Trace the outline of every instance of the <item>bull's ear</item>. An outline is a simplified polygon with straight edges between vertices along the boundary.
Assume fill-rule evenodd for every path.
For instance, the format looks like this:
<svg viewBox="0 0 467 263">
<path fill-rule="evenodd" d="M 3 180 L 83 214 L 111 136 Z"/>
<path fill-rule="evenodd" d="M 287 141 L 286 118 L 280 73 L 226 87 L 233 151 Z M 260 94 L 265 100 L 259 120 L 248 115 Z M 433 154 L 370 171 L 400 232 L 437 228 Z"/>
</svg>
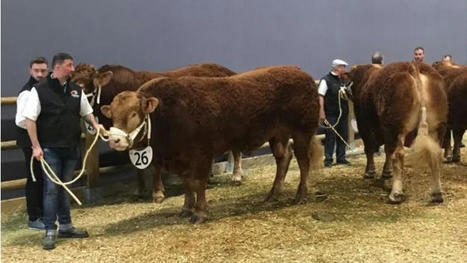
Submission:
<svg viewBox="0 0 467 263">
<path fill-rule="evenodd" d="M 107 71 L 105 72 L 96 74 L 93 81 L 94 82 L 94 86 L 96 87 L 100 86 L 101 87 L 106 85 L 109 83 L 113 76 L 113 72 L 111 71 Z"/>
<path fill-rule="evenodd" d="M 110 105 L 102 105 L 100 109 L 102 114 L 106 117 L 110 119 L 112 118 L 111 110 Z"/>
<path fill-rule="evenodd" d="M 142 109 L 143 113 L 148 114 L 148 113 L 152 113 L 157 107 L 159 103 L 159 101 L 157 98 L 153 97 L 148 97 L 150 98 L 145 98 L 143 101 Z"/>
</svg>

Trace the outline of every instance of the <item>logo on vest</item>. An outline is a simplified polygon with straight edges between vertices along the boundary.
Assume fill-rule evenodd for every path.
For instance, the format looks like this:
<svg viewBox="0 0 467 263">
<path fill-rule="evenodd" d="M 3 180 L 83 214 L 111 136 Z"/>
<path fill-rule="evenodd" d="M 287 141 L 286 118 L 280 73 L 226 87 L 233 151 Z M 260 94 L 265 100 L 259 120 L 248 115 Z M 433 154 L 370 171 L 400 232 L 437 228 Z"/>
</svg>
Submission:
<svg viewBox="0 0 467 263">
<path fill-rule="evenodd" d="M 79 98 L 79 96 L 78 91 L 75 90 L 71 90 L 70 95 L 74 98 Z"/>
</svg>

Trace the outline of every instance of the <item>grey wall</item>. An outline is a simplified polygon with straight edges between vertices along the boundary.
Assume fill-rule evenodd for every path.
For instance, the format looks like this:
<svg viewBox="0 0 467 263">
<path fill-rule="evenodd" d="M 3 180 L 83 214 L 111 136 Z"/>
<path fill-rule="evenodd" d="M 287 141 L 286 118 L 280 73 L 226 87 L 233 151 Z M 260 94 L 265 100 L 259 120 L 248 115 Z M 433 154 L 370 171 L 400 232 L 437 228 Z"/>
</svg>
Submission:
<svg viewBox="0 0 467 263">
<path fill-rule="evenodd" d="M 331 58 L 340 57 L 351 63 L 367 63 L 372 52 L 378 50 L 384 53 L 387 62 L 411 59 L 413 47 L 420 45 L 426 48 L 426 61 L 430 63 L 446 53 L 452 54 L 457 62 L 466 64 L 467 42 L 467 0 L 399 0 L 387 1 L 351 0 L 318 1 L 296 0 L 233 0 L 229 1 L 193 0 L 156 1 L 152 0 L 40 0 L 2 0 L 2 9 L 2 61 L 2 96 L 14 96 L 27 77 L 27 64 L 31 57 L 41 55 L 49 58 L 58 51 L 66 51 L 74 55 L 76 61 L 92 63 L 98 66 L 108 63 L 119 63 L 135 69 L 164 70 L 205 61 L 217 62 L 239 72 L 263 65 L 278 64 L 297 64 L 316 78 L 327 72 Z"/>
</svg>

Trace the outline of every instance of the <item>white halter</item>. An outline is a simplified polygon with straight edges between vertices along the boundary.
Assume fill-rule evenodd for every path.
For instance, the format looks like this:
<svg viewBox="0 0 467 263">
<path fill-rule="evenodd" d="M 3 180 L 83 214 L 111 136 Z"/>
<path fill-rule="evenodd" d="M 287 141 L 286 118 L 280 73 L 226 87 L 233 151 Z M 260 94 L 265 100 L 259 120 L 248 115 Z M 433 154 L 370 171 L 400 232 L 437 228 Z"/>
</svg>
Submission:
<svg viewBox="0 0 467 263">
<path fill-rule="evenodd" d="M 87 98 L 91 97 L 91 99 L 90 104 L 92 108 L 97 101 L 97 105 L 100 105 L 100 100 L 102 87 L 99 84 L 96 89 L 91 93 L 87 94 L 86 95 Z"/>
<path fill-rule="evenodd" d="M 126 132 L 120 129 L 115 127 L 111 127 L 109 131 L 109 135 L 112 136 L 120 137 L 125 138 L 128 142 L 128 148 L 132 148 L 135 139 L 144 127 L 147 127 L 144 130 L 147 136 L 148 142 L 149 145 L 151 133 L 151 122 L 149 114 L 147 114 L 143 122 L 137 127 L 132 131 L 130 133 L 126 133 Z M 143 137 L 140 137 L 142 138 L 138 141 L 141 141 Z"/>
</svg>

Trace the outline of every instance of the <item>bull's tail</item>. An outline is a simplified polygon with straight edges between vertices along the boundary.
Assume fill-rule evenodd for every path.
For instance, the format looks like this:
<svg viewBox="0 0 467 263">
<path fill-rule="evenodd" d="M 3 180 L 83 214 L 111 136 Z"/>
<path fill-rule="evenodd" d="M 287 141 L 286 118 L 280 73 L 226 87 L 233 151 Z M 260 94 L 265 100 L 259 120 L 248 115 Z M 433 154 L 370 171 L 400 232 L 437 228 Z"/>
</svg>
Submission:
<svg viewBox="0 0 467 263">
<path fill-rule="evenodd" d="M 323 162 L 324 150 L 322 145 L 320 141 L 317 137 L 318 136 L 314 135 L 310 143 L 310 169 L 313 170 L 317 170 L 321 168 L 323 168 Z"/>
<path fill-rule="evenodd" d="M 427 109 L 425 101 L 426 92 L 425 91 L 426 87 L 422 86 L 427 84 L 422 82 L 420 78 L 420 74 L 417 74 L 416 78 L 417 86 L 420 96 L 421 105 L 420 110 L 420 120 L 418 126 L 418 133 L 416 138 L 414 142 L 410 148 L 408 158 L 414 169 L 420 171 L 424 170 L 428 166 L 434 168 L 435 166 L 439 166 L 442 160 L 442 150 L 438 142 L 435 141 L 429 132 L 429 126 L 427 120 Z"/>
</svg>

